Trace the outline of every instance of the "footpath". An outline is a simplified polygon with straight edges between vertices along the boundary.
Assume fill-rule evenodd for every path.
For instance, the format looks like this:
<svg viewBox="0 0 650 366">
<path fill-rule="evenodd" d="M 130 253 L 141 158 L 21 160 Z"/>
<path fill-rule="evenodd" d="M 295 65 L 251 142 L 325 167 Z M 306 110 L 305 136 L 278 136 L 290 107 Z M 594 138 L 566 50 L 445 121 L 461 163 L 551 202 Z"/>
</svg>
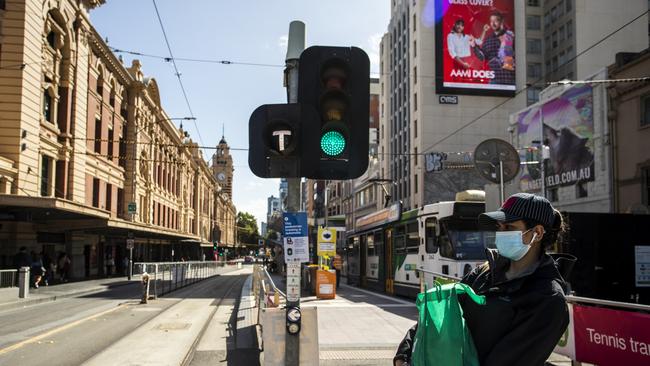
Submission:
<svg viewBox="0 0 650 366">
<path fill-rule="evenodd" d="M 139 282 L 139 277 L 134 276 L 130 282 L 124 276 L 92 280 L 55 284 L 48 286 L 40 286 L 38 289 L 30 288 L 28 298 L 18 298 L 18 287 L 0 288 L 0 312 L 4 311 L 53 301 L 64 298 L 81 296 L 97 292 L 105 291 L 119 286 L 123 286 Z"/>
<path fill-rule="evenodd" d="M 413 300 L 389 296 L 346 285 L 344 278 L 335 298 L 330 300 L 321 300 L 302 291 L 301 308 L 318 307 L 318 324 L 319 366 L 335 365 L 391 365 L 397 347 L 408 329 L 417 322 L 418 313 Z M 571 366 L 571 360 L 561 355 L 552 354 L 547 361 L 548 366 Z M 272 274 L 273 281 L 284 292 L 286 287 L 284 277 Z"/>
</svg>

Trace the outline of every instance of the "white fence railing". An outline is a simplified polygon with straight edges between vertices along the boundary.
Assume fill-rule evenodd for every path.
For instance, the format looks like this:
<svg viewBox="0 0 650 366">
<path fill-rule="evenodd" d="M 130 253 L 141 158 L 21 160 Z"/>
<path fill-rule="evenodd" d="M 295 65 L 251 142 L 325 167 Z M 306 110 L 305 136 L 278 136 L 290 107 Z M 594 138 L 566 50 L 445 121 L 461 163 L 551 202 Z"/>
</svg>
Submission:
<svg viewBox="0 0 650 366">
<path fill-rule="evenodd" d="M 0 270 L 0 288 L 12 287 L 16 287 L 17 285 L 17 270 L 15 269 L 3 269 L 5 270 Z"/>
<path fill-rule="evenodd" d="M 190 262 L 142 262 L 134 263 L 134 274 L 142 274 L 146 272 L 149 276 L 150 285 L 149 285 L 154 297 L 158 297 L 180 288 L 200 281 L 222 273 L 228 272 L 237 268 L 237 264 L 211 261 L 194 261 Z"/>
</svg>

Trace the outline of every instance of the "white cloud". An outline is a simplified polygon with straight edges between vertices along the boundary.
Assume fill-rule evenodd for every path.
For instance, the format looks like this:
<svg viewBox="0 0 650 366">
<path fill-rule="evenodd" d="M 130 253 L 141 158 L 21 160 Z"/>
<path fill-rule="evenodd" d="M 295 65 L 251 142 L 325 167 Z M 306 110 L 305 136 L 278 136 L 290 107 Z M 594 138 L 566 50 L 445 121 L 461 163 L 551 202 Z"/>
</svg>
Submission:
<svg viewBox="0 0 650 366">
<path fill-rule="evenodd" d="M 381 33 L 375 33 L 368 38 L 367 44 L 367 51 L 371 64 L 371 73 L 378 73 L 380 70 L 380 44 L 383 34 Z"/>
<path fill-rule="evenodd" d="M 286 51 L 288 44 L 288 35 L 283 35 L 279 37 L 278 42 L 278 46 L 282 51 Z"/>
</svg>

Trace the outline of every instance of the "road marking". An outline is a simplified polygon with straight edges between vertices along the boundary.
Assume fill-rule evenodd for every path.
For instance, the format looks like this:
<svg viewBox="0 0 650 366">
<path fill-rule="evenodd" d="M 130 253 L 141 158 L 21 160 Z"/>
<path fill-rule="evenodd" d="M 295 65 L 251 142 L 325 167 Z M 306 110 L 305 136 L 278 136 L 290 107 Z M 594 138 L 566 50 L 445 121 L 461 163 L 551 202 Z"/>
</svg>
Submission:
<svg viewBox="0 0 650 366">
<path fill-rule="evenodd" d="M 364 293 L 382 298 L 401 303 L 403 304 L 414 305 L 414 302 L 410 302 L 402 300 L 397 298 L 384 295 L 370 291 L 363 289 L 351 286 L 345 284 L 341 284 L 340 286 L 358 291 Z"/>
<path fill-rule="evenodd" d="M 24 346 L 25 345 L 36 342 L 42 339 L 65 330 L 69 329 L 86 321 L 94 319 L 102 316 L 112 312 L 121 308 L 119 305 L 115 307 L 96 314 L 91 315 L 85 318 L 80 319 L 75 321 L 53 329 L 41 334 L 17 343 L 5 348 L 0 349 L 0 355 L 13 351 Z"/>
</svg>

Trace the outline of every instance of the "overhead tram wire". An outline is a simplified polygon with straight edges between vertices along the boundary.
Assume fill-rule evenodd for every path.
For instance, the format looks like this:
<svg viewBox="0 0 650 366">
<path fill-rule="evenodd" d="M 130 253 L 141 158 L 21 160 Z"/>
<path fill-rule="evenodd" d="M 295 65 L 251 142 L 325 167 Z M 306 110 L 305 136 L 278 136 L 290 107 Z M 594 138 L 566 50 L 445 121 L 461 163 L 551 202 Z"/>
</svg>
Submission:
<svg viewBox="0 0 650 366">
<path fill-rule="evenodd" d="M 184 85 L 181 78 L 181 75 L 174 59 L 172 50 L 165 30 L 164 25 L 157 7 L 156 0 L 152 0 L 154 7 L 164 38 L 166 44 L 169 52 L 171 61 L 175 71 L 180 86 L 191 117 L 195 119 L 192 120 L 199 138 L 201 145 L 205 145 L 202 139 L 200 132 L 196 123 L 196 118 L 191 107 Z"/>
<path fill-rule="evenodd" d="M 477 122 L 517 97 L 520 94 L 532 87 L 539 84 L 543 84 L 544 79 L 561 68 L 558 66 L 545 74 L 545 75 L 534 82 L 515 92 L 514 96 L 510 97 L 471 120 L 441 139 L 435 142 L 427 148 L 422 150 L 421 154 L 425 155 L 431 151 L 431 149 L 443 142 L 454 136 L 461 131 Z M 650 10 L 642 13 L 608 34 L 578 54 L 566 61 L 567 64 L 576 60 L 580 57 L 630 25 L 650 13 Z M 389 168 L 387 172 L 389 176 L 392 171 L 391 164 L 388 164 Z M 405 164 L 410 163 L 410 154 L 409 157 Z"/>
</svg>

